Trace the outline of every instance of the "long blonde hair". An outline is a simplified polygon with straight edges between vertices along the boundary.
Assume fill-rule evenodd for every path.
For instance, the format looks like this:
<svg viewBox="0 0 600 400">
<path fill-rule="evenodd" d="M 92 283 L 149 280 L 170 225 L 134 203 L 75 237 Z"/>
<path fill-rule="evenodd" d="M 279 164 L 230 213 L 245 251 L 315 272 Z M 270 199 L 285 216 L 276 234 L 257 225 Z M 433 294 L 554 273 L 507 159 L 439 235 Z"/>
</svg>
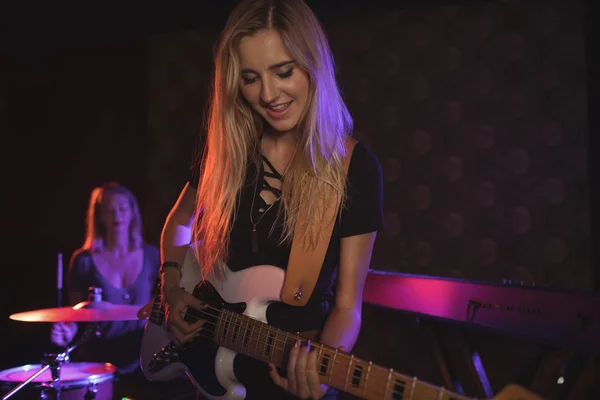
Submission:
<svg viewBox="0 0 600 400">
<path fill-rule="evenodd" d="M 107 182 L 101 186 L 93 189 L 90 196 L 89 204 L 86 216 L 86 235 L 82 249 L 94 252 L 101 252 L 104 248 L 107 233 L 105 224 L 101 221 L 101 208 L 104 200 L 109 196 L 116 194 L 124 195 L 127 199 L 131 210 L 132 217 L 129 228 L 129 250 L 135 250 L 140 248 L 143 242 L 142 229 L 142 220 L 138 202 L 134 194 L 128 189 L 122 185 L 116 182 Z"/>
<path fill-rule="evenodd" d="M 284 216 L 282 241 L 291 242 L 300 213 L 308 216 L 317 215 L 322 218 L 307 218 L 308 223 L 300 232 L 307 245 L 312 246 L 316 244 L 324 210 L 318 208 L 316 199 L 334 196 L 341 201 L 345 196 L 345 175 L 343 161 L 346 153 L 344 143 L 352 131 L 353 121 L 342 99 L 335 77 L 333 56 L 323 29 L 310 8 L 301 0 L 244 0 L 236 6 L 229 17 L 216 49 L 212 91 L 207 116 L 207 142 L 200 168 L 201 172 L 196 199 L 198 212 L 193 226 L 193 240 L 203 244 L 195 249 L 204 276 L 227 261 L 229 235 L 236 212 L 236 197 L 243 184 L 249 162 L 260 163 L 259 149 L 264 121 L 246 102 L 239 90 L 240 68 L 238 45 L 242 37 L 267 29 L 275 29 L 296 61 L 309 77 L 309 99 L 298 126 L 298 150 L 282 184 L 282 212 Z"/>
</svg>

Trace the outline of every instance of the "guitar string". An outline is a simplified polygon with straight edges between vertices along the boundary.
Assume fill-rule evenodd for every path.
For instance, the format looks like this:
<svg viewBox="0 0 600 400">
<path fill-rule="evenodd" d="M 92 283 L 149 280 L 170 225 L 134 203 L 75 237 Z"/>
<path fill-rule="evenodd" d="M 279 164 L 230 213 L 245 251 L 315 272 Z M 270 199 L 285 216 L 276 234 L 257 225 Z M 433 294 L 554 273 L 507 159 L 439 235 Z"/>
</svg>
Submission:
<svg viewBox="0 0 600 400">
<path fill-rule="evenodd" d="M 283 348 L 273 345 L 273 349 L 285 352 L 286 350 L 285 345 L 291 344 L 286 340 L 277 338 L 279 335 L 284 336 L 288 339 L 299 339 L 302 337 L 279 329 L 271 327 L 261 321 L 254 320 L 240 313 L 241 318 L 235 313 L 230 314 L 236 321 L 225 321 L 236 327 L 241 327 L 245 329 L 242 324 L 237 324 L 238 320 L 243 321 L 244 317 L 248 319 L 248 323 L 256 324 L 262 329 L 262 324 L 267 326 L 267 332 L 271 332 L 275 333 L 274 341 L 285 344 Z M 380 366 L 372 365 L 369 377 L 369 382 L 374 382 L 370 379 L 382 379 L 388 381 L 388 386 L 391 380 L 389 375 L 390 371 L 397 377 L 399 377 L 409 382 L 413 382 L 414 378 Z M 332 371 L 336 362 L 339 363 L 345 360 L 358 361 L 368 366 L 369 362 L 350 356 L 343 352 L 337 351 L 333 348 L 318 343 L 314 344 L 311 342 L 311 347 L 323 350 L 329 350 L 337 355 L 328 360 L 333 362 L 331 367 Z M 431 389 L 440 392 L 442 388 L 445 393 L 451 394 L 455 397 L 460 394 L 454 394 L 445 388 L 418 381 L 419 384 L 427 386 Z M 205 323 L 200 331 L 215 334 L 214 330 L 203 328 L 206 323 L 213 324 L 216 328 L 217 324 L 204 318 Z M 409 388 L 411 384 L 400 381 L 404 386 L 403 390 L 397 391 L 394 386 L 393 392 L 387 391 L 389 393 L 400 394 L 404 393 L 404 388 Z M 261 341 L 259 336 L 255 341 L 257 349 L 259 345 L 268 345 L 267 341 Z M 221 316 L 198 310 L 199 313 L 203 313 L 209 316 L 217 318 L 222 318 Z M 344 373 L 336 376 L 347 377 L 350 381 L 355 376 Z M 211 309 L 223 314 L 222 310 L 210 306 L 205 307 L 205 309 Z M 236 333 L 234 329 L 224 327 L 223 331 Z M 208 340 L 214 340 L 213 338 L 199 334 L 198 336 Z M 154 312 L 164 316 L 164 311 L 154 309 Z M 188 316 L 197 320 L 202 319 L 189 313 Z M 329 364 L 320 361 L 319 367 L 323 367 Z M 237 347 L 237 343 L 232 343 L 233 348 Z M 437 395 L 431 399 L 440 399 Z M 255 331 L 252 331 L 250 340 L 253 340 L 252 335 Z M 229 341 L 226 334 L 225 342 Z M 243 345 L 239 350 L 243 350 Z M 332 379 L 335 375 L 331 374 Z M 348 369 L 352 366 L 350 363 Z M 375 375 L 378 371 L 379 374 Z"/>
<path fill-rule="evenodd" d="M 408 394 L 407 391 L 410 390 L 413 379 L 408 377 L 404 379 L 410 382 L 397 381 L 399 382 L 392 382 L 389 374 L 390 370 L 376 365 L 372 365 L 370 374 L 366 380 L 367 387 L 362 389 L 352 386 L 355 391 L 360 392 L 358 396 L 374 395 L 375 397 L 388 398 L 380 396 L 400 396 L 399 399 L 405 399 Z M 417 380 L 418 384 L 425 387 L 430 390 L 434 390 L 439 394 L 417 394 L 419 400 L 478 400 L 475 398 L 466 397 L 454 393 L 443 387 L 439 387 Z M 332 379 L 336 378 L 350 381 L 355 377 L 346 373 L 336 374 L 330 373 Z M 386 388 L 369 386 L 368 383 L 376 384 L 380 380 L 386 381 Z M 214 342 L 214 338 L 200 334 L 197 336 Z M 332 371 L 336 362 L 341 362 L 341 360 L 332 360 Z M 264 341 L 256 340 L 256 344 L 267 344 Z M 396 383 L 402 384 L 401 389 L 397 389 Z M 395 371 L 391 371 L 396 375 L 402 375 Z M 390 391 L 390 385 L 395 387 Z M 341 391 L 348 391 L 340 387 Z M 418 389 L 419 392 L 423 390 L 422 387 Z M 233 351 L 236 345 L 232 345 Z M 329 384 L 326 382 L 320 382 L 324 384 Z M 373 369 L 378 369 L 378 371 L 373 371 Z M 286 349 L 277 349 L 283 351 Z M 412 399 L 412 396 L 407 399 Z"/>
</svg>

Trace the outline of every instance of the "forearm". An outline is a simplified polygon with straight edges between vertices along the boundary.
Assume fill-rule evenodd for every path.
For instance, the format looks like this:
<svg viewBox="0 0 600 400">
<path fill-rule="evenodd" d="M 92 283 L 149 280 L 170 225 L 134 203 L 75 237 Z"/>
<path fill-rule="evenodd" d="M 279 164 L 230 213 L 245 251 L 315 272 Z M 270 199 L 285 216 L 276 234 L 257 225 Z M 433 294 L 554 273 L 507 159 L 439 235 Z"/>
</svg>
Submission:
<svg viewBox="0 0 600 400">
<path fill-rule="evenodd" d="M 184 264 L 185 257 L 191 240 L 191 228 L 178 222 L 171 214 L 165 222 L 161 236 L 160 245 L 161 263 L 168 262 L 176 262 L 180 265 Z M 180 272 L 174 268 L 165 268 L 162 275 L 162 283 L 165 288 L 175 286 L 179 286 L 181 278 Z"/>
<path fill-rule="evenodd" d="M 347 352 L 351 351 L 359 335 L 361 323 L 361 310 L 351 309 L 334 308 L 332 312 L 329 316 L 323 329 L 320 336 L 321 343 L 337 348 L 343 346 Z"/>
<path fill-rule="evenodd" d="M 191 227 L 180 223 L 173 217 L 168 217 L 163 229 L 161 236 L 160 244 L 161 262 L 172 261 L 182 264 L 183 262 L 191 240 L 192 231 Z"/>
</svg>

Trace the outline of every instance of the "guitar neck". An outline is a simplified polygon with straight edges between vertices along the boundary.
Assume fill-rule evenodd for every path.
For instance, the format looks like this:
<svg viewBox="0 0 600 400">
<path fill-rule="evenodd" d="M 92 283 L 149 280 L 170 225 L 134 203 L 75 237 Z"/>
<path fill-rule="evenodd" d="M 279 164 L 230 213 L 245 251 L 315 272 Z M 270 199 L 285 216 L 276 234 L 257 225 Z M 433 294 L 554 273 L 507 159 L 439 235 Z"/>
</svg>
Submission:
<svg viewBox="0 0 600 400">
<path fill-rule="evenodd" d="M 379 366 L 328 346 L 312 342 L 313 351 L 318 351 L 317 363 L 320 382 L 364 399 L 396 399 L 403 400 L 414 399 L 465 400 L 470 398 L 424 382 L 419 380 Z M 289 333 L 243 315 L 223 309 L 217 319 L 213 340 L 219 345 L 262 361 L 271 363 L 279 367 L 286 367 L 289 352 L 301 336 Z"/>
<path fill-rule="evenodd" d="M 165 318 L 164 307 L 162 303 L 160 294 L 161 290 L 161 283 L 159 278 L 155 290 L 156 292 L 151 312 L 149 316 L 149 321 L 157 325 L 163 325 Z"/>
</svg>

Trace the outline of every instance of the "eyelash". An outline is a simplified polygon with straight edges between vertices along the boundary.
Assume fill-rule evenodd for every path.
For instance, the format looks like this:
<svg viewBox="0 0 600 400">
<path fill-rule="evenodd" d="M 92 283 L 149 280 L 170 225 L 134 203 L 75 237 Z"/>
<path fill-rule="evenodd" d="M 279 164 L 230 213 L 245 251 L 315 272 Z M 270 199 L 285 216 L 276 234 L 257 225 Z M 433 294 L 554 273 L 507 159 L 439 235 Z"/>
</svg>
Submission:
<svg viewBox="0 0 600 400">
<path fill-rule="evenodd" d="M 294 68 L 289 69 L 291 70 L 277 74 L 277 76 L 281 79 L 286 79 L 290 78 L 293 74 Z M 256 77 L 250 78 L 242 77 L 244 85 L 247 85 L 255 83 L 257 78 Z"/>
<path fill-rule="evenodd" d="M 292 76 L 293 74 L 294 68 L 290 68 L 288 71 L 278 74 L 279 77 L 283 79 L 286 79 Z"/>
</svg>

